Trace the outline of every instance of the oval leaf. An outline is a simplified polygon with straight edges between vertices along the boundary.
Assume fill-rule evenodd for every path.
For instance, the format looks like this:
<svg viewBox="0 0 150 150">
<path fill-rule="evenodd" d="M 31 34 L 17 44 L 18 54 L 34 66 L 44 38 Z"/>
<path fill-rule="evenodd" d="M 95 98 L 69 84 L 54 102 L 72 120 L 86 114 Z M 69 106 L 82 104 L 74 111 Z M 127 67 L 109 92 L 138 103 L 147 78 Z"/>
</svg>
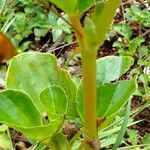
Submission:
<svg viewBox="0 0 150 150">
<path fill-rule="evenodd" d="M 53 55 L 49 54 L 44 54 L 36 52 L 30 52 L 26 53 L 23 53 L 14 57 L 10 63 L 7 74 L 6 84 L 8 89 L 17 89 L 22 91 L 28 94 L 31 98 L 35 106 L 36 106 L 39 111 L 43 111 L 43 106 L 41 102 L 40 101 L 39 96 L 42 90 L 43 90 L 51 85 L 58 85 L 62 87 L 64 89 L 69 100 L 69 107 L 68 114 L 71 115 L 75 115 L 76 113 L 75 100 L 76 87 L 69 74 L 65 71 L 61 69 L 57 66 L 56 58 Z"/>
<path fill-rule="evenodd" d="M 143 37 L 139 36 L 140 37 L 137 37 L 130 41 L 129 48 L 129 52 L 133 55 L 136 51 L 139 46 L 140 48 L 140 46 L 145 40 Z"/>
<path fill-rule="evenodd" d="M 8 126 L 17 130 L 23 133 L 27 136 L 36 140 L 42 140 L 46 138 L 50 138 L 58 129 L 62 123 L 64 118 L 57 116 L 51 120 L 50 124 L 46 125 L 43 125 L 41 119 L 40 113 L 38 112 L 36 108 L 33 104 L 31 100 L 27 94 L 26 96 L 26 94 L 16 90 L 7 90 L 0 93 L 0 122 L 3 123 L 7 124 Z M 45 143 L 47 143 L 47 141 L 42 141 Z"/>
<path fill-rule="evenodd" d="M 132 30 L 130 26 L 126 24 L 121 23 L 117 23 L 119 24 L 113 26 L 113 29 L 121 35 L 125 37 L 125 39 L 127 39 L 129 41 L 132 35 Z"/>
<path fill-rule="evenodd" d="M 10 124 L 18 126 L 27 127 L 38 126 L 42 125 L 41 116 L 40 118 L 40 113 L 39 113 L 29 97 L 29 96 L 19 91 L 13 90 L 7 90 L 0 93 L 0 121 L 3 122 L 7 122 Z"/>
<path fill-rule="evenodd" d="M 108 83 L 115 80 L 119 79 L 119 77 L 125 73 L 134 62 L 134 59 L 128 56 L 124 56 L 120 57 L 116 56 L 108 56 L 101 58 L 97 60 L 97 82 L 100 83 Z"/>
<path fill-rule="evenodd" d="M 129 99 L 136 90 L 136 87 L 135 80 L 130 80 L 128 81 L 121 81 L 117 83 L 106 83 L 102 85 L 97 85 L 97 118 L 104 117 L 108 117 L 114 114 L 120 110 Z M 77 99 L 76 97 L 77 107 L 78 111 L 81 118 L 83 120 L 84 109 L 83 102 L 83 89 L 82 85 L 80 85 L 77 91 Z"/>
<path fill-rule="evenodd" d="M 67 96 L 66 95 L 64 90 L 59 86 L 52 86 L 48 88 L 47 88 L 42 91 L 40 95 L 40 99 L 43 104 L 45 107 L 47 111 L 47 113 L 49 116 L 50 118 L 53 115 L 57 114 L 58 115 L 65 115 L 67 110 L 68 100 Z"/>
</svg>

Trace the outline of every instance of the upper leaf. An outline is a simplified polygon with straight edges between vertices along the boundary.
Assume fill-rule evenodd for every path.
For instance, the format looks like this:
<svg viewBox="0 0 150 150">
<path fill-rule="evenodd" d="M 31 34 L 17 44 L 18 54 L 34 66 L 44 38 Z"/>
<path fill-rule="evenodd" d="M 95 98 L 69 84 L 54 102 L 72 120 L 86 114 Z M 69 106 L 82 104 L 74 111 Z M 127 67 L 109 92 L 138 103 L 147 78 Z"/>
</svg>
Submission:
<svg viewBox="0 0 150 150">
<path fill-rule="evenodd" d="M 86 17 L 84 21 L 84 30 L 87 43 L 86 47 L 87 46 L 89 48 L 93 47 L 92 48 L 93 50 L 96 49 L 96 51 L 99 46 L 99 43 L 97 41 L 98 37 L 97 36 L 95 25 L 92 19 L 89 18 L 91 17 Z"/>
<path fill-rule="evenodd" d="M 56 6 L 60 8 L 67 13 L 68 13 L 68 15 L 80 14 L 78 15 L 80 15 L 84 12 L 94 4 L 95 0 L 49 0 L 56 5 Z"/>
<path fill-rule="evenodd" d="M 29 94 L 35 106 L 41 111 L 43 110 L 43 106 L 40 101 L 39 96 L 42 90 L 43 90 L 51 85 L 58 85 L 62 87 L 64 89 L 69 100 L 69 107 L 68 114 L 71 115 L 76 114 L 75 100 L 76 87 L 74 83 L 71 79 L 69 73 L 61 69 L 57 66 L 56 58 L 53 55 L 49 54 L 45 54 L 34 52 L 29 52 L 27 53 L 23 53 L 14 57 L 10 63 L 7 74 L 6 84 L 8 89 L 17 89 Z"/>
<path fill-rule="evenodd" d="M 56 5 L 58 7 L 64 11 L 69 14 L 71 14 L 75 12 L 75 8 L 77 3 L 77 0 L 49 0 Z"/>
<path fill-rule="evenodd" d="M 114 81 L 114 80 L 119 79 L 119 77 L 125 73 L 133 63 L 134 61 L 134 59 L 128 56 L 119 57 L 117 56 L 107 56 L 102 58 L 101 58 L 97 60 L 97 81 L 98 83 L 102 83 Z"/>
<path fill-rule="evenodd" d="M 105 38 L 106 33 L 109 28 L 109 27 L 113 20 L 114 16 L 116 12 L 116 10 L 121 2 L 121 0 L 109 0 L 105 2 L 103 1 L 102 1 L 98 3 L 97 3 L 95 12 L 93 14 L 92 19 L 95 25 L 97 36 L 97 42 L 100 44 L 102 44 Z"/>
<path fill-rule="evenodd" d="M 94 4 L 95 0 L 78 0 L 76 8 L 76 11 L 80 14 L 81 14 L 87 10 Z"/>
</svg>

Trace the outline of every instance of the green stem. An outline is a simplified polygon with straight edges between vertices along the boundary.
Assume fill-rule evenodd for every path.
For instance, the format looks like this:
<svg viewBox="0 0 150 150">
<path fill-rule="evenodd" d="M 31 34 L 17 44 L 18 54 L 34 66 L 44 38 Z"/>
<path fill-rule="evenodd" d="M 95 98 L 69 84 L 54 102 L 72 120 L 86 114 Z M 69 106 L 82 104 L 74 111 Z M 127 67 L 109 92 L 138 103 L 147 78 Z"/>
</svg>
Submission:
<svg viewBox="0 0 150 150">
<path fill-rule="evenodd" d="M 83 53 L 82 51 L 82 64 L 83 78 L 84 96 L 84 120 L 85 138 L 90 138 L 95 139 L 97 137 L 96 124 L 96 54 L 95 52 L 89 53 L 84 51 Z"/>
<path fill-rule="evenodd" d="M 71 23 L 75 31 L 76 36 L 78 40 L 80 46 L 82 57 L 82 64 L 83 78 L 84 96 L 84 130 L 85 142 L 91 140 L 91 141 L 97 138 L 96 121 L 96 50 L 89 47 L 88 48 L 88 44 L 86 41 L 83 28 L 82 28 L 79 17 L 77 16 L 72 16 L 70 17 Z"/>
</svg>

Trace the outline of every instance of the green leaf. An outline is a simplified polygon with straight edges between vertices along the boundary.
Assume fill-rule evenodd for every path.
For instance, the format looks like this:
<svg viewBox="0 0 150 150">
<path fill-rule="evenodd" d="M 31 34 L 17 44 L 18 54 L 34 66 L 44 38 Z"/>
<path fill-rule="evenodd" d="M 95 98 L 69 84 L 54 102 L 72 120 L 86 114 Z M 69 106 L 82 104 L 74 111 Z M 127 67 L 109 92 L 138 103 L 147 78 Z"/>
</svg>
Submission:
<svg viewBox="0 0 150 150">
<path fill-rule="evenodd" d="M 61 133 L 58 133 L 53 136 L 52 137 L 50 143 L 52 149 L 55 150 L 71 150 L 69 143 L 65 135 Z"/>
<path fill-rule="evenodd" d="M 47 125 L 43 125 L 42 122 L 42 120 L 40 114 L 32 102 L 28 95 L 26 95 L 26 94 L 16 90 L 7 90 L 0 93 L 0 122 L 3 123 L 7 124 L 8 126 L 17 130 L 23 133 L 27 136 L 36 140 L 42 140 L 51 136 L 57 131 L 59 127 L 63 120 L 63 118 L 57 117 L 55 117 L 52 121 L 51 119 L 51 123 Z"/>
<path fill-rule="evenodd" d="M 125 44 L 122 42 L 117 40 L 118 41 L 116 41 L 113 43 L 113 47 L 121 48 L 125 48 Z"/>
<path fill-rule="evenodd" d="M 136 50 L 141 44 L 142 43 L 146 40 L 144 38 L 139 36 L 139 37 L 134 38 L 130 43 L 129 48 L 129 52 L 133 55 L 136 51 Z"/>
<path fill-rule="evenodd" d="M 134 62 L 134 59 L 128 56 L 120 56 L 122 57 L 114 56 L 108 56 L 101 58 L 97 60 L 97 82 L 100 83 L 110 82 L 118 79 L 125 73 Z"/>
<path fill-rule="evenodd" d="M 126 81 L 121 81 L 113 85 L 113 83 L 110 87 L 110 90 L 108 92 L 110 91 L 111 95 L 111 99 L 109 105 L 108 103 L 108 107 L 106 107 L 107 111 L 106 110 L 104 116 L 109 116 L 120 110 L 123 105 L 124 107 L 124 105 L 130 98 L 134 93 L 136 90 L 136 84 L 135 80 L 130 80 L 128 81 L 124 80 Z M 109 83 L 107 86 L 107 83 L 105 88 L 105 84 L 104 87 L 104 91 L 106 87 L 106 90 L 108 85 L 109 87 Z M 107 98 L 108 97 L 104 95 L 106 101 Z M 103 103 L 105 102 L 104 100 Z M 109 101 L 108 99 L 107 101 Z M 99 90 L 100 92 L 100 89 Z M 121 93 L 123 94 L 120 94 Z M 100 102 L 99 103 L 100 105 Z"/>
<path fill-rule="evenodd" d="M 64 118 L 57 117 L 56 119 L 55 117 L 55 121 L 53 117 L 53 120 L 51 120 L 50 124 L 46 125 L 39 126 L 27 127 L 18 126 L 14 126 L 10 124 L 7 124 L 11 127 L 25 134 L 26 136 L 38 141 L 42 141 L 40 142 L 48 145 L 50 137 L 57 132 L 60 127 L 61 123 L 62 125 L 63 119 Z"/>
<path fill-rule="evenodd" d="M 55 12 L 57 12 L 57 8 L 56 10 L 53 6 L 52 9 L 51 7 L 52 11 L 49 11 L 48 16 L 48 22 L 51 26 L 55 26 L 59 17 L 57 15 Z"/>
<path fill-rule="evenodd" d="M 113 29 L 119 33 L 121 35 L 125 37 L 125 39 L 129 41 L 132 35 L 132 31 L 130 27 L 130 26 L 127 25 L 122 23 L 120 23 L 118 24 L 113 26 Z"/>
<path fill-rule="evenodd" d="M 61 18 L 58 18 L 57 23 L 59 29 L 60 28 L 65 33 L 71 34 L 71 26 L 66 21 L 68 21 L 69 22 L 69 16 L 65 14 L 61 16 L 64 18 L 64 19 Z M 64 19 L 66 19 L 64 20 Z M 67 20 L 65 21 L 65 20 Z"/>
<path fill-rule="evenodd" d="M 111 138 L 101 140 L 101 148 L 105 148 L 115 143 L 116 139 L 115 137 L 109 137 Z"/>
<path fill-rule="evenodd" d="M 94 4 L 95 0 L 69 0 L 71 1 L 67 0 L 63 0 L 65 1 L 59 0 L 49 0 L 53 3 L 58 7 L 70 15 L 78 14 L 80 15 L 87 10 Z"/>
<path fill-rule="evenodd" d="M 13 149 L 13 147 L 11 142 L 8 136 L 4 133 L 1 133 L 0 131 L 0 149 L 4 150 L 2 149 L 7 150 Z"/>
<path fill-rule="evenodd" d="M 61 69 L 57 66 L 56 58 L 51 54 L 44 54 L 36 52 L 26 52 L 28 53 L 23 53 L 18 55 L 12 59 L 9 66 L 7 74 L 6 85 L 7 85 L 7 89 L 17 89 L 22 91 L 28 94 L 31 98 L 34 104 L 37 108 L 39 111 L 43 111 L 43 106 L 41 102 L 40 101 L 39 96 L 42 90 L 43 90 L 51 85 L 57 85 L 62 87 L 65 91 L 69 101 L 68 104 L 69 105 L 68 112 L 69 116 L 74 115 L 76 115 L 75 99 L 76 87 L 69 74 L 65 71 Z"/>
<path fill-rule="evenodd" d="M 72 150 L 79 150 L 79 148 L 81 144 L 81 140 L 76 140 L 72 146 L 72 148 L 71 146 Z"/>
<path fill-rule="evenodd" d="M 45 147 L 48 147 L 43 144 L 36 143 L 38 144 L 34 145 L 32 149 L 30 150 L 46 150 L 47 148 Z"/>
<path fill-rule="evenodd" d="M 128 21 L 132 23 L 133 22 L 137 22 L 143 26 L 148 27 L 150 27 L 150 19 L 149 19 L 150 17 L 150 13 L 148 9 L 149 8 L 146 8 L 142 10 L 141 9 L 139 5 L 135 5 L 131 6 L 132 7 L 126 9 L 125 17 L 126 17 Z"/>
<path fill-rule="evenodd" d="M 63 37 L 61 36 L 64 36 L 64 33 L 66 37 L 65 37 L 66 39 L 67 35 L 71 35 L 71 27 L 66 21 L 70 22 L 69 21 L 69 19 L 68 15 L 65 14 L 61 16 L 65 19 L 59 18 L 58 19 L 56 22 L 57 24 L 54 25 L 52 30 L 53 40 L 55 42 Z"/>
<path fill-rule="evenodd" d="M 59 86 L 52 86 L 48 88 L 47 88 L 42 91 L 40 95 L 40 99 L 44 106 L 45 106 L 45 110 L 46 109 L 49 116 L 50 118 L 53 115 L 57 114 L 58 115 L 62 115 L 64 116 L 66 114 L 67 110 L 68 103 L 68 99 L 66 95 L 64 90 Z"/>
<path fill-rule="evenodd" d="M 75 9 L 77 2 L 77 0 L 49 0 L 56 5 L 58 7 L 70 15 L 71 14 L 75 13 Z"/>
<path fill-rule="evenodd" d="M 142 72 L 139 76 L 139 80 L 142 82 L 145 89 L 146 90 L 149 86 L 149 80 L 147 75 L 146 74 L 142 74 Z"/>
<path fill-rule="evenodd" d="M 53 28 L 52 30 L 53 42 L 55 42 L 59 40 L 60 39 L 63 32 L 60 28 Z"/>
<path fill-rule="evenodd" d="M 117 83 L 107 83 L 102 85 L 100 84 L 97 85 L 97 118 L 104 117 L 108 117 L 114 114 L 120 110 L 129 99 L 136 90 L 136 87 L 135 80 L 131 80 L 127 81 L 121 81 Z M 84 107 L 83 104 L 83 89 L 82 84 L 78 87 L 76 100 L 78 112 L 82 120 L 83 118 Z"/>
<path fill-rule="evenodd" d="M 39 28 L 34 28 L 34 35 L 37 37 L 43 37 L 48 33 L 49 29 L 50 28 L 47 29 L 43 28 L 37 29 Z M 29 42 L 29 44 L 30 44 L 30 43 Z"/>
<path fill-rule="evenodd" d="M 67 115 L 70 116 L 77 116 L 77 110 L 75 101 L 76 95 L 76 93 L 77 87 L 76 87 L 74 82 L 71 78 L 67 71 L 63 69 L 61 69 L 60 72 L 59 77 L 58 77 L 60 80 L 59 84 L 57 85 L 59 85 L 64 89 L 66 94 L 68 98 L 68 106 Z"/>
<path fill-rule="evenodd" d="M 144 137 L 143 141 L 141 142 L 144 144 L 149 144 L 150 142 L 150 134 L 146 134 Z"/>
<path fill-rule="evenodd" d="M 83 13 L 87 10 L 94 4 L 95 0 L 78 0 L 76 8 L 76 13 L 77 11 L 80 15 L 81 14 Z"/>
<path fill-rule="evenodd" d="M 130 140 L 132 144 L 133 145 L 137 145 L 138 141 L 137 137 L 138 139 L 138 131 L 136 130 L 127 130 L 127 132 L 129 136 Z"/>
<path fill-rule="evenodd" d="M 0 127 L 0 132 L 4 132 L 8 130 L 8 126 L 6 124 L 2 124 Z"/>
<path fill-rule="evenodd" d="M 148 55 L 150 52 L 150 50 L 148 46 L 141 46 L 138 48 L 138 52 L 141 59 L 142 58 L 145 56 L 149 56 Z"/>
<path fill-rule="evenodd" d="M 92 47 L 94 50 L 94 46 L 96 50 L 97 49 L 99 45 L 99 43 L 97 43 L 97 39 L 95 26 L 94 22 L 89 18 L 91 17 L 86 17 L 84 21 L 84 26 L 85 34 L 87 41 L 87 45 L 88 47 Z"/>
<path fill-rule="evenodd" d="M 109 27 L 113 20 L 114 16 L 116 12 L 117 7 L 119 7 L 119 5 L 121 2 L 121 0 L 108 0 L 110 1 L 103 2 L 103 1 L 96 4 L 96 9 L 94 13 L 93 14 L 93 18 L 92 18 L 95 25 L 97 36 L 97 42 L 100 44 L 102 44 L 105 38 L 105 35 L 107 31 L 109 28 Z"/>
<path fill-rule="evenodd" d="M 30 99 L 29 96 L 19 91 L 11 90 L 7 90 L 0 93 L 0 120 L 4 122 L 8 122 L 6 121 L 9 120 L 9 123 L 15 125 L 21 126 L 24 127 L 28 127 L 42 125 L 41 116 L 40 118 L 40 113 L 39 113 Z"/>
<path fill-rule="evenodd" d="M 121 144 L 126 130 L 128 125 L 130 112 L 131 102 L 131 100 L 129 100 L 129 102 L 127 104 L 125 112 L 125 116 L 123 122 L 121 126 L 121 128 L 118 133 L 116 141 L 112 149 L 113 150 L 119 149 L 118 148 Z"/>
</svg>

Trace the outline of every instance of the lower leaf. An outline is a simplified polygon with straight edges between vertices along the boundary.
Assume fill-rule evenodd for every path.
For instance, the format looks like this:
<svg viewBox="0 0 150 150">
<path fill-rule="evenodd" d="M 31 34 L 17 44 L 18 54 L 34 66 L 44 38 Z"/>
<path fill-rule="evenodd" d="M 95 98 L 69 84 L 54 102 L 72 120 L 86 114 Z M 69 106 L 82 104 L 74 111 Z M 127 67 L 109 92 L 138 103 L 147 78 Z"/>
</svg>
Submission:
<svg viewBox="0 0 150 150">
<path fill-rule="evenodd" d="M 120 110 L 133 94 L 136 90 L 136 85 L 135 80 L 131 80 L 127 81 L 120 81 L 116 83 L 108 83 L 101 85 L 97 85 L 97 118 L 107 117 L 111 116 Z M 82 83 L 78 88 L 76 100 L 78 112 L 80 116 L 80 117 L 83 121 L 84 108 L 83 103 L 83 90 Z"/>
<path fill-rule="evenodd" d="M 55 116 L 55 118 L 53 118 L 49 124 L 45 125 L 43 125 L 40 113 L 39 113 L 28 95 L 19 91 L 15 90 L 7 90 L 0 93 L 0 122 L 3 123 L 7 124 L 10 127 L 15 129 L 20 132 L 24 133 L 26 136 L 45 143 L 48 143 L 50 138 L 59 128 L 63 121 L 63 118 L 58 116 Z"/>
</svg>

